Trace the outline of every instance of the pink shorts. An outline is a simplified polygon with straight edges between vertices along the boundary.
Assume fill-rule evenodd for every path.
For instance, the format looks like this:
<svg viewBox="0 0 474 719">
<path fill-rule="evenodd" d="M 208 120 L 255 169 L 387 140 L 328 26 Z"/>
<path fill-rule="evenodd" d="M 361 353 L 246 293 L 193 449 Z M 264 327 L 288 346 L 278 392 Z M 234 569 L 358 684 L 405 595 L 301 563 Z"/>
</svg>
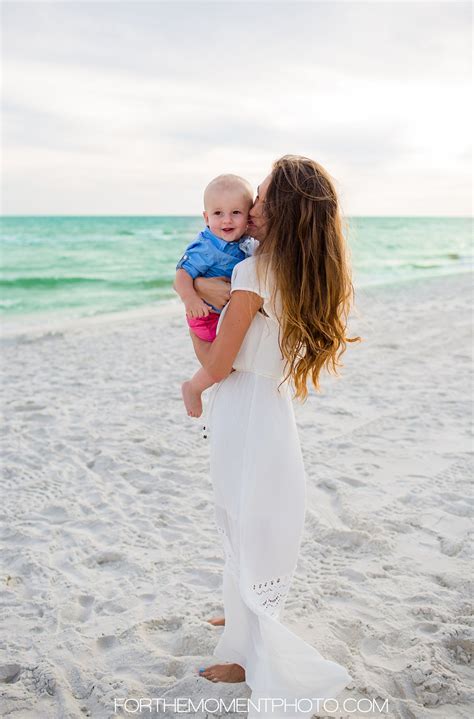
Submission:
<svg viewBox="0 0 474 719">
<path fill-rule="evenodd" d="M 211 311 L 206 317 L 194 318 L 190 318 L 186 317 L 189 326 L 196 335 L 203 340 L 211 342 L 216 338 L 216 330 L 220 315 L 220 314 Z"/>
</svg>

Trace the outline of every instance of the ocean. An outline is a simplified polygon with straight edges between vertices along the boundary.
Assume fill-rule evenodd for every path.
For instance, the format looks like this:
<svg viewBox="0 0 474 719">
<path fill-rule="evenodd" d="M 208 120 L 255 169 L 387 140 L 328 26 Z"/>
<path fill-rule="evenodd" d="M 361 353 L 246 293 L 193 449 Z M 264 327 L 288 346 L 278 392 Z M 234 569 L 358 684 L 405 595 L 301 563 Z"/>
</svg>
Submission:
<svg viewBox="0 0 474 719">
<path fill-rule="evenodd" d="M 175 267 L 186 246 L 203 226 L 201 217 L 112 217 L 88 216 L 19 217 L 8 216 L 0 218 L 1 238 L 0 311 L 4 317 L 35 316 L 39 317 L 74 318 L 98 315 L 165 303 L 176 296 L 172 289 Z M 418 281 L 427 276 L 469 272 L 472 267 L 472 218 L 452 218 L 359 217 L 348 219 L 348 235 L 355 288 L 398 281 Z"/>
</svg>

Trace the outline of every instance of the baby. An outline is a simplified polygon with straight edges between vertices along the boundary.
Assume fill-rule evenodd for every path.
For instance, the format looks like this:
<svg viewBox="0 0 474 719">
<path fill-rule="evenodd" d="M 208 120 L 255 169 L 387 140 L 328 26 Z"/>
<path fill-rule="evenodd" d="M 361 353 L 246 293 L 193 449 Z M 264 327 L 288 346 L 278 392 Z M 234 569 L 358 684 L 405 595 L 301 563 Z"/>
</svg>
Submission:
<svg viewBox="0 0 474 719">
<path fill-rule="evenodd" d="M 258 241 L 245 235 L 248 221 L 248 214 L 253 202 L 253 193 L 250 184 L 244 179 L 235 175 L 227 174 L 216 177 L 205 187 L 203 216 L 207 227 L 189 244 L 176 267 L 176 277 L 174 286 L 185 306 L 188 325 L 197 336 L 206 341 L 211 342 L 215 339 L 220 310 L 202 300 L 194 289 L 193 281 L 197 276 L 210 277 L 231 277 L 234 266 L 253 253 Z M 198 417 L 202 414 L 202 392 L 214 383 L 204 368 L 200 368 L 191 379 L 182 385 L 183 399 L 189 416 Z"/>
</svg>

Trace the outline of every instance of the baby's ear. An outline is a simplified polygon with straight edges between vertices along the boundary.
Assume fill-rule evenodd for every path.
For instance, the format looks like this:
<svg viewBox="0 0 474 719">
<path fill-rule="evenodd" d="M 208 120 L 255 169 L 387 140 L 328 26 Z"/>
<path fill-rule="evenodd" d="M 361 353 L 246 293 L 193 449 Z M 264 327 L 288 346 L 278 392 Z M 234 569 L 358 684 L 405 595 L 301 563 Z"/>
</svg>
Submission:
<svg viewBox="0 0 474 719">
<path fill-rule="evenodd" d="M 203 217 L 205 221 L 207 227 L 208 226 L 209 228 L 209 224 L 208 215 L 207 211 L 203 211 Z"/>
</svg>

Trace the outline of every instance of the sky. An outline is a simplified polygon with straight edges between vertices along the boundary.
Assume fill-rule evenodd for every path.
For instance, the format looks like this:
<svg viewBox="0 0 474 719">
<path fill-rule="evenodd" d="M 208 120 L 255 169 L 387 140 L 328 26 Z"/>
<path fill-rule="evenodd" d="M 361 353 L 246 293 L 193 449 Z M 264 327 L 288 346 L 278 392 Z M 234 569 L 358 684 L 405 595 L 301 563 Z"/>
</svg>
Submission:
<svg viewBox="0 0 474 719">
<path fill-rule="evenodd" d="M 2 2 L 2 182 L 1 208 L 2 214 L 143 215 L 195 215 L 201 213 L 203 187 L 216 175 L 230 171 L 248 178 L 255 188 L 271 170 L 272 161 L 285 154 L 303 154 L 320 162 L 333 177 L 346 215 L 471 215 L 471 5 L 467 2 L 346 2 L 335 0 L 328 2 L 180 2 L 73 2 Z"/>
</svg>

